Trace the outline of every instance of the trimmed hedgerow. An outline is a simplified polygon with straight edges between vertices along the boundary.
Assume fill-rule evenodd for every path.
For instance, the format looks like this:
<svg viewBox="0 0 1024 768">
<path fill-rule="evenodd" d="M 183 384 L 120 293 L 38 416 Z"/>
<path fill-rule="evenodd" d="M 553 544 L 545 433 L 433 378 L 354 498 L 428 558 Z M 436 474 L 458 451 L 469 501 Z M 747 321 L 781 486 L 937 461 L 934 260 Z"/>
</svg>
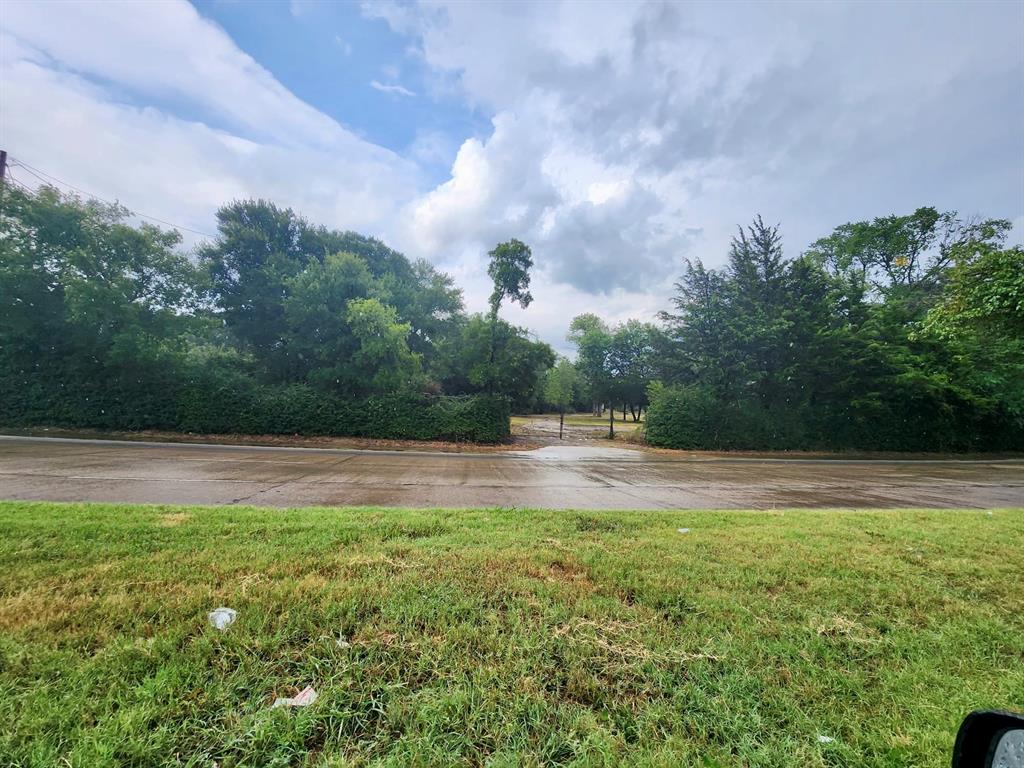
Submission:
<svg viewBox="0 0 1024 768">
<path fill-rule="evenodd" d="M 755 400 L 724 401 L 717 398 L 711 389 L 697 385 L 654 386 L 649 389 L 650 402 L 645 421 L 645 439 L 653 446 L 694 450 L 849 450 L 918 451 L 971 451 L 1022 450 L 1024 440 L 1011 419 L 1001 418 L 998 412 L 981 412 L 965 403 L 958 408 L 925 410 L 925 404 L 895 394 L 886 399 L 861 400 L 837 406 L 766 408 Z"/>
<path fill-rule="evenodd" d="M 507 399 L 496 396 L 428 396 L 411 393 L 361 398 L 347 398 L 321 392 L 305 384 L 261 385 L 242 372 L 216 368 L 181 378 L 151 370 L 144 376 L 116 376 L 109 371 L 86 382 L 22 371 L 0 375 L 0 423 L 10 426 L 51 426 L 134 430 L 155 429 L 214 434 L 299 434 L 399 439 L 498 442 L 510 437 L 510 409 Z"/>
</svg>

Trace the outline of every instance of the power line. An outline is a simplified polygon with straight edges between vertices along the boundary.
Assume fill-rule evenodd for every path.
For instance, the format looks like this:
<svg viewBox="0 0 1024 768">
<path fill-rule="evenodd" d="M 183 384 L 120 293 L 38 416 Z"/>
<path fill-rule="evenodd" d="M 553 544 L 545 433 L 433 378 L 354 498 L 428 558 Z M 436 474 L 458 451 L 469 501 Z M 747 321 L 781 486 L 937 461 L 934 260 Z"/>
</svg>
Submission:
<svg viewBox="0 0 1024 768">
<path fill-rule="evenodd" d="M 4 181 L 11 183 L 23 189 L 28 189 L 21 182 L 14 177 L 12 168 L 8 166 L 4 177 Z"/>
<path fill-rule="evenodd" d="M 31 189 L 23 183 L 14 177 L 12 167 L 8 166 L 6 171 L 5 182 L 9 182 L 13 184 L 26 192 L 31 193 Z"/>
<path fill-rule="evenodd" d="M 22 168 L 41 182 L 45 184 L 57 183 L 87 197 L 95 199 L 110 205 L 121 205 L 117 202 L 112 202 L 104 198 L 86 191 L 26 163 L 22 160 L 10 156 L 9 169 L 13 166 Z M 157 222 L 166 226 L 215 239 L 216 235 L 206 232 L 197 230 L 170 222 L 132 209 L 127 209 L 131 215 Z M 25 188 L 24 184 L 19 185 Z"/>
</svg>

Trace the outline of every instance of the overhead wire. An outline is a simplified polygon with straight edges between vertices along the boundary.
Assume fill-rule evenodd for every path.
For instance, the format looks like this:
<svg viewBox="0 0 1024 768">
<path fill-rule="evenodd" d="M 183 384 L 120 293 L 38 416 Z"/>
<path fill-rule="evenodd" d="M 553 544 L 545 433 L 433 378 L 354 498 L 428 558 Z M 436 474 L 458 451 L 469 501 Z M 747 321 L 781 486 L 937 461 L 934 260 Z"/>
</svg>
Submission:
<svg viewBox="0 0 1024 768">
<path fill-rule="evenodd" d="M 5 177 L 5 182 L 9 182 L 13 184 L 23 190 L 27 192 L 31 191 L 27 186 L 14 177 L 13 172 L 10 166 L 8 166 Z"/>
<path fill-rule="evenodd" d="M 181 225 L 128 208 L 122 204 L 111 201 L 82 189 L 12 156 L 8 160 L 8 170 L 13 166 L 22 168 L 41 182 L 45 184 L 51 184 L 56 183 L 85 196 L 110 205 L 121 205 L 133 216 L 150 220 L 170 227 L 206 237 L 215 238 L 216 235 Z M 27 189 L 26 185 L 18 183 L 23 189 Z"/>
</svg>

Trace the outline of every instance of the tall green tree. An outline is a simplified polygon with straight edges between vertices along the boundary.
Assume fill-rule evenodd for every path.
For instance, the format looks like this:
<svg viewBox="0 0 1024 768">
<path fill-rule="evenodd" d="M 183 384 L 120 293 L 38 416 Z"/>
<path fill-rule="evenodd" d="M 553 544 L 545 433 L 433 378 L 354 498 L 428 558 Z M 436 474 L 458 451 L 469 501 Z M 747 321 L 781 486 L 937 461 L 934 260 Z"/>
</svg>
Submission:
<svg viewBox="0 0 1024 768">
<path fill-rule="evenodd" d="M 723 397 L 738 381 L 737 374 L 738 362 L 729 342 L 730 330 L 727 324 L 728 300 L 726 277 L 717 271 L 707 269 L 699 259 L 693 261 L 686 259 L 682 278 L 675 285 L 676 293 L 669 299 L 673 309 L 659 314 L 669 343 L 663 347 L 660 366 L 664 382 L 686 384 L 701 381 L 711 386 L 718 395 Z"/>
<path fill-rule="evenodd" d="M 529 271 L 533 265 L 531 249 L 525 244 L 515 238 L 506 242 L 500 243 L 488 253 L 489 258 L 488 273 L 493 282 L 493 290 L 489 298 L 489 315 L 492 328 L 490 350 L 490 374 L 492 381 L 497 377 L 496 362 L 498 335 L 497 330 L 498 312 L 504 300 L 509 299 L 525 309 L 532 301 L 532 296 L 529 291 L 530 277 Z"/>
<path fill-rule="evenodd" d="M 660 355 L 660 376 L 670 385 L 659 391 L 657 439 L 664 439 L 665 403 L 707 414 L 708 418 L 677 421 L 707 432 L 701 437 L 690 434 L 680 444 L 714 447 L 845 447 L 940 450 L 1015 444 L 1018 382 L 1024 373 L 1013 354 L 1014 342 L 1000 345 L 994 332 L 981 341 L 982 314 L 1001 327 L 1013 320 L 1015 257 L 997 248 L 1009 224 L 997 219 L 961 220 L 957 215 L 923 208 L 908 216 L 894 216 L 842 226 L 794 260 L 784 258 L 777 229 L 757 220 L 732 241 L 727 269 L 719 272 L 688 262 L 673 301 L 674 311 L 664 314 L 668 349 Z M 949 319 L 962 314 L 970 332 L 950 335 Z M 969 306 L 980 315 L 977 325 L 971 320 Z"/>
<path fill-rule="evenodd" d="M 778 226 L 767 226 L 759 215 L 746 230 L 741 228 L 731 244 L 728 269 L 729 339 L 736 347 L 736 371 L 745 387 L 749 388 L 764 408 L 769 408 L 780 396 L 781 361 L 787 344 L 789 323 L 785 313 L 787 274 Z"/>
<path fill-rule="evenodd" d="M 634 422 L 639 421 L 642 409 L 647 405 L 647 389 L 655 379 L 656 363 L 655 357 L 658 347 L 659 329 L 652 324 L 631 319 L 612 330 L 608 356 L 608 365 L 613 384 L 614 397 L 623 405 L 623 421 L 628 407 Z"/>
<path fill-rule="evenodd" d="M 550 345 L 531 338 L 525 329 L 514 326 L 500 319 L 495 324 L 488 315 L 473 314 L 462 324 L 456 340 L 447 348 L 448 357 L 447 374 L 441 381 L 444 391 L 454 394 L 490 392 L 507 397 L 517 412 L 528 411 L 534 406 L 539 384 L 546 370 L 555 363 L 555 354 Z M 491 356 L 491 340 L 495 336 L 497 353 L 492 363 Z"/>
<path fill-rule="evenodd" d="M 349 232 L 340 232 L 313 225 L 289 209 L 282 209 L 267 201 L 234 202 L 218 211 L 219 237 L 201 250 L 201 260 L 210 277 L 210 301 L 243 352 L 250 355 L 262 378 L 271 383 L 302 382 L 339 394 L 364 391 L 367 379 L 353 361 L 358 345 L 347 317 L 347 307 L 350 300 L 372 298 L 395 311 L 396 321 L 411 327 L 406 342 L 430 375 L 443 376 L 441 347 L 458 334 L 463 315 L 462 294 L 449 277 L 422 261 L 414 263 L 377 240 Z"/>
<path fill-rule="evenodd" d="M 340 394 L 362 390 L 366 381 L 360 368 L 351 364 L 358 345 L 348 319 L 348 305 L 352 300 L 381 297 L 381 292 L 365 261 L 349 252 L 329 255 L 322 262 L 314 260 L 295 276 L 285 280 L 283 284 L 285 295 L 282 301 L 284 316 L 279 334 L 280 344 L 274 355 L 278 372 L 288 380 L 307 382 L 320 388 Z"/>
</svg>

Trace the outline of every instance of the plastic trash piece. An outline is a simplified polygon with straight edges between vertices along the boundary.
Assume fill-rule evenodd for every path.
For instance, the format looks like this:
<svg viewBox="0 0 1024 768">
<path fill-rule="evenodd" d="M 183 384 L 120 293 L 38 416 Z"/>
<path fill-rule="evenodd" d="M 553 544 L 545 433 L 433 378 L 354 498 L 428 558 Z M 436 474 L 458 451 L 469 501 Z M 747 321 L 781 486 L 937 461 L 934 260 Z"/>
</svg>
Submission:
<svg viewBox="0 0 1024 768">
<path fill-rule="evenodd" d="M 304 707 L 313 703 L 317 700 L 318 696 L 312 686 L 308 686 L 294 697 L 279 697 L 273 703 L 272 708 L 285 707 Z"/>
<path fill-rule="evenodd" d="M 237 616 L 237 612 L 233 609 L 225 607 L 219 607 L 208 614 L 208 619 L 210 624 L 220 631 L 224 631 L 228 626 L 234 622 Z"/>
<path fill-rule="evenodd" d="M 345 636 L 340 633 L 338 637 L 334 643 L 340 648 L 347 648 L 351 647 L 351 643 L 347 640 Z"/>
<path fill-rule="evenodd" d="M 689 528 L 680 528 L 676 530 L 679 532 L 677 533 L 684 534 L 691 532 Z"/>
<path fill-rule="evenodd" d="M 832 743 L 836 740 L 834 738 L 824 735 L 818 735 L 817 739 L 820 744 L 827 744 Z"/>
</svg>

